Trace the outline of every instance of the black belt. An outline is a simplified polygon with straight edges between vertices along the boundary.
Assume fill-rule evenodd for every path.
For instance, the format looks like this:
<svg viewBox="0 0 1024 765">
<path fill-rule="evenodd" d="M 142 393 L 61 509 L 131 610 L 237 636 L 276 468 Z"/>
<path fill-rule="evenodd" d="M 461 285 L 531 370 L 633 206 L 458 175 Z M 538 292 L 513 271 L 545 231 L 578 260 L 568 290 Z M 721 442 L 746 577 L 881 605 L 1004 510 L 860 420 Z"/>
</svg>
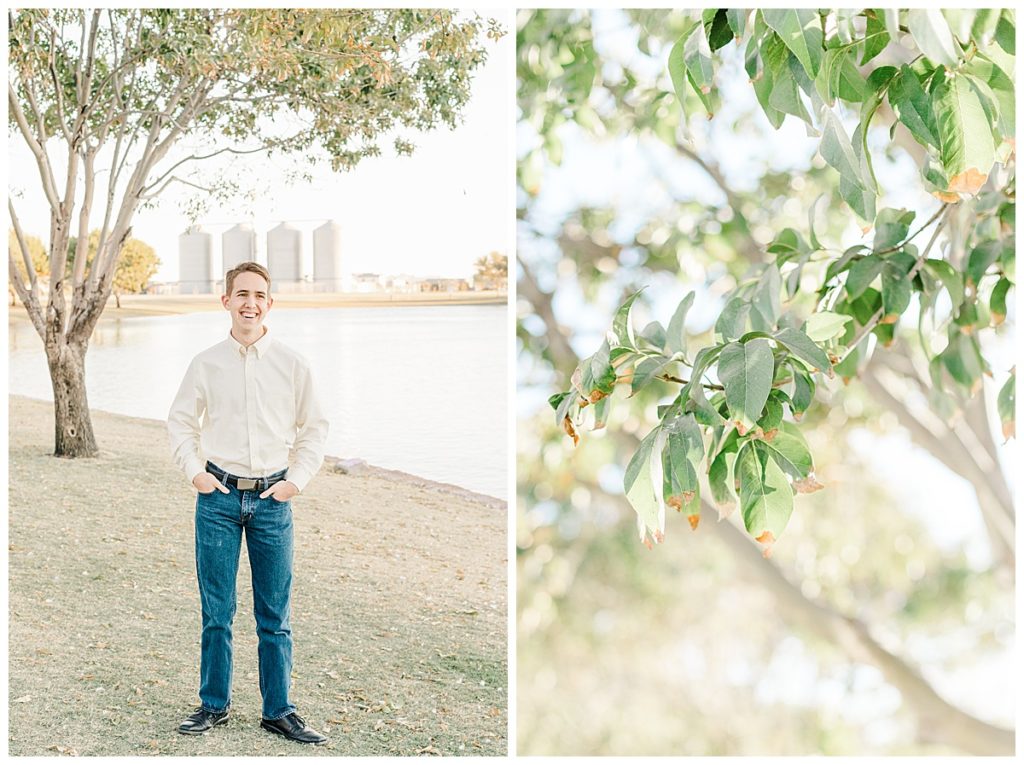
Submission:
<svg viewBox="0 0 1024 765">
<path fill-rule="evenodd" d="M 222 483 L 228 486 L 232 486 L 242 491 L 251 490 L 263 492 L 276 483 L 284 480 L 287 469 L 281 471 L 265 478 L 249 478 L 241 477 L 230 474 L 207 461 L 205 470 L 213 475 Z"/>
</svg>

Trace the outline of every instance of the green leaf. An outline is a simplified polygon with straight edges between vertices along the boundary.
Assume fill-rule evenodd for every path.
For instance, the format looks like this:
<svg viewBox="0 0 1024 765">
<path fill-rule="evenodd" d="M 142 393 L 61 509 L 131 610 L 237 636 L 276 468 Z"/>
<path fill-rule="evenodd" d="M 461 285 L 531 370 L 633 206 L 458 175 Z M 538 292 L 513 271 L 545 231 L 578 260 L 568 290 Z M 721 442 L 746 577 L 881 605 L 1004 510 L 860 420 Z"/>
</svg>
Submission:
<svg viewBox="0 0 1024 765">
<path fill-rule="evenodd" d="M 811 120 L 802 101 L 797 82 L 791 71 L 790 64 L 791 56 L 782 42 L 777 36 L 771 35 L 762 48 L 766 77 L 761 79 L 768 89 L 765 95 L 768 105 L 779 112 L 792 115 L 810 124 Z"/>
<path fill-rule="evenodd" d="M 874 58 L 888 45 L 890 38 L 883 21 L 873 14 L 868 14 L 866 22 L 865 36 L 863 41 L 864 51 L 860 63 L 862 67 Z"/>
<path fill-rule="evenodd" d="M 611 396 L 603 398 L 592 406 L 594 419 L 593 431 L 605 427 L 607 420 L 607 415 L 611 400 Z"/>
<path fill-rule="evenodd" d="M 1001 389 L 997 398 L 997 408 L 1001 423 L 1004 439 L 1008 440 L 1015 437 L 1015 371 L 1013 371 L 1006 382 Z"/>
<path fill-rule="evenodd" d="M 869 287 L 862 292 L 860 296 L 850 302 L 850 307 L 855 318 L 858 324 L 862 326 L 866 325 L 874 315 L 881 307 L 881 294 L 878 290 Z"/>
<path fill-rule="evenodd" d="M 740 491 L 740 504 L 746 529 L 751 535 L 760 540 L 767 531 L 777 540 L 785 529 L 793 508 L 793 493 L 785 474 L 771 456 L 765 444 L 759 441 L 747 442 L 737 456 L 736 469 Z"/>
<path fill-rule="evenodd" d="M 666 334 L 664 327 L 657 321 L 651 321 L 640 334 L 640 339 L 644 340 L 659 352 L 665 352 Z"/>
<path fill-rule="evenodd" d="M 798 428 L 787 422 L 783 422 L 779 431 L 772 440 L 764 442 L 770 454 L 782 470 L 796 480 L 807 478 L 814 470 L 813 459 L 808 445 Z"/>
<path fill-rule="evenodd" d="M 813 371 L 821 371 L 831 375 L 832 365 L 824 351 L 817 345 L 802 331 L 791 328 L 786 328 L 775 334 L 775 339 L 789 350 L 792 354 L 811 365 Z"/>
<path fill-rule="evenodd" d="M 657 540 L 664 530 L 665 508 L 663 503 L 663 487 L 662 450 L 664 446 L 664 437 L 660 427 L 656 427 L 643 440 L 627 466 L 624 478 L 624 487 L 627 499 L 636 512 L 643 528 L 651 530 Z M 661 494 L 662 500 L 657 499 Z"/>
<path fill-rule="evenodd" d="M 752 302 L 753 307 L 764 323 L 762 330 L 768 332 L 774 327 L 781 313 L 781 276 L 778 266 L 773 263 L 765 266 L 759 278 L 754 294 Z"/>
<path fill-rule="evenodd" d="M 761 12 L 767 25 L 775 31 L 786 46 L 795 56 L 811 79 L 817 76 L 823 57 L 823 36 L 817 12 L 811 9 L 762 9 Z"/>
<path fill-rule="evenodd" d="M 774 358 L 769 343 L 766 339 L 758 338 L 743 344 L 737 342 L 731 343 L 722 350 L 718 365 L 718 376 L 725 388 L 726 400 L 733 418 L 738 421 L 748 430 L 754 427 L 761 414 L 771 389 L 774 372 Z"/>
<path fill-rule="evenodd" d="M 680 393 L 681 400 L 687 400 L 691 394 L 693 388 L 701 384 L 700 380 L 709 366 L 717 359 L 721 352 L 723 346 L 718 345 L 714 346 L 707 346 L 699 350 L 692 365 L 690 379 Z"/>
<path fill-rule="evenodd" d="M 907 26 L 918 47 L 931 62 L 951 68 L 955 67 L 960 61 L 961 52 L 953 37 L 948 25 L 938 8 L 919 8 L 907 10 Z"/>
<path fill-rule="evenodd" d="M 786 257 L 805 252 L 809 249 L 807 244 L 802 238 L 799 233 L 792 228 L 784 228 L 766 248 L 768 252 Z"/>
<path fill-rule="evenodd" d="M 613 320 L 612 331 L 615 336 L 618 345 L 632 348 L 636 348 L 636 339 L 631 321 L 631 312 L 633 303 L 639 296 L 643 290 L 642 289 L 635 292 L 627 298 L 617 310 Z"/>
<path fill-rule="evenodd" d="M 692 410 L 697 421 L 702 424 L 714 427 L 722 425 L 725 421 L 716 407 L 706 398 L 702 385 L 695 385 L 691 389 L 687 405 L 687 411 Z"/>
<path fill-rule="evenodd" d="M 966 271 L 968 278 L 968 282 L 978 285 L 989 267 L 997 260 L 1002 251 L 1002 242 L 991 240 L 981 243 L 973 248 L 969 256 Z"/>
<path fill-rule="evenodd" d="M 934 259 L 925 260 L 925 267 L 930 273 L 941 281 L 949 294 L 954 312 L 958 310 L 964 300 L 964 286 L 960 273 L 944 260 Z"/>
<path fill-rule="evenodd" d="M 607 338 L 595 354 L 581 363 L 581 395 L 593 403 L 611 393 L 614 387 L 616 377 L 614 369 L 610 362 L 610 347 Z"/>
<path fill-rule="evenodd" d="M 887 249 L 901 243 L 907 236 L 910 227 L 916 216 L 915 212 L 902 209 L 885 208 L 879 212 L 875 222 L 876 231 L 873 243 L 873 250 Z"/>
<path fill-rule="evenodd" d="M 906 310 L 909 305 L 911 293 L 911 286 L 906 271 L 896 266 L 890 262 L 886 262 L 882 272 L 882 279 L 883 323 L 892 323 L 893 317 L 898 317 Z"/>
<path fill-rule="evenodd" d="M 1015 93 L 1013 80 L 983 53 L 978 52 L 974 57 L 964 68 L 967 73 L 984 83 L 990 90 L 998 104 L 998 115 L 997 127 L 1001 138 L 1013 138 L 1015 134 Z"/>
<path fill-rule="evenodd" d="M 909 66 L 903 64 L 899 74 L 891 80 L 888 90 L 889 103 L 899 120 L 922 146 L 939 147 L 938 129 L 932 106 L 932 97 L 925 92 L 918 77 Z"/>
<path fill-rule="evenodd" d="M 774 80 L 773 69 L 767 61 L 767 51 L 771 50 L 773 43 L 780 49 L 782 55 L 787 55 L 785 48 L 776 36 L 772 33 L 765 42 L 763 49 L 759 50 L 755 39 L 751 38 L 748 44 L 747 66 L 748 72 L 759 60 L 761 64 L 760 72 L 751 75 L 751 79 L 756 96 L 767 119 L 774 128 L 778 129 L 784 120 L 785 114 L 771 104 L 771 98 L 776 89 Z"/>
<path fill-rule="evenodd" d="M 571 391 L 561 394 L 557 394 L 548 401 L 554 406 L 556 406 L 555 423 L 557 427 L 562 428 L 565 418 L 569 416 L 569 412 L 572 406 L 576 404 L 580 399 L 579 394 L 575 391 Z M 553 402 L 559 396 L 557 405 Z"/>
<path fill-rule="evenodd" d="M 791 399 L 791 409 L 795 417 L 799 417 L 810 405 L 813 399 L 815 385 L 813 380 L 809 373 L 801 369 L 797 369 L 795 364 L 789 365 L 793 371 L 793 376 L 794 390 Z"/>
<path fill-rule="evenodd" d="M 886 8 L 882 10 L 884 25 L 889 36 L 892 41 L 897 42 L 900 40 L 899 16 L 899 10 L 896 8 Z M 880 12 L 876 10 L 876 15 Z"/>
<path fill-rule="evenodd" d="M 746 21 L 750 10 L 740 9 L 729 9 L 725 11 L 729 25 L 735 37 L 738 39 L 743 36 L 746 26 Z"/>
<path fill-rule="evenodd" d="M 809 339 L 817 343 L 826 342 L 839 336 L 844 330 L 845 325 L 851 321 L 851 317 L 827 311 L 813 313 L 808 319 L 803 329 Z"/>
<path fill-rule="evenodd" d="M 686 343 L 685 318 L 694 301 L 695 293 L 691 291 L 679 304 L 668 325 L 665 350 L 670 354 L 685 353 Z"/>
<path fill-rule="evenodd" d="M 996 8 L 990 8 L 988 9 L 979 9 L 976 14 L 971 29 L 970 36 L 979 41 L 991 38 L 994 34 L 1000 18 L 1000 9 Z"/>
<path fill-rule="evenodd" d="M 689 515 L 699 515 L 699 503 L 700 485 L 698 475 L 698 466 L 704 454 L 703 437 L 691 414 L 668 421 L 664 426 L 667 436 L 666 447 L 663 454 L 664 494 L 666 504 Z"/>
<path fill-rule="evenodd" d="M 842 100 L 853 103 L 861 103 L 867 96 L 867 82 L 854 63 L 853 58 L 854 48 L 840 47 L 826 50 L 818 75 L 815 79 L 815 85 L 820 95 L 831 106 L 837 96 Z"/>
<path fill-rule="evenodd" d="M 766 403 L 764 413 L 757 423 L 757 425 L 763 432 L 768 433 L 773 430 L 777 430 L 781 425 L 783 413 L 783 407 L 780 398 L 785 395 L 778 391 L 774 391 L 770 394 Z"/>
<path fill-rule="evenodd" d="M 942 163 L 949 182 L 946 192 L 976 194 L 986 180 L 995 160 L 995 148 L 990 121 L 976 89 L 972 86 L 968 75 L 955 73 L 938 81 L 933 94 Z"/>
<path fill-rule="evenodd" d="M 692 22 L 690 26 L 681 34 L 671 49 L 668 61 L 668 68 L 673 85 L 674 92 L 681 108 L 685 108 L 685 97 L 687 81 L 687 72 L 684 49 L 686 41 L 699 24 Z"/>
<path fill-rule="evenodd" d="M 709 41 L 703 24 L 697 24 L 684 42 L 683 53 L 686 69 L 698 94 L 709 94 L 713 83 L 714 71 Z"/>
<path fill-rule="evenodd" d="M 954 327 L 951 331 L 950 342 L 941 354 L 944 365 L 954 380 L 972 393 L 976 385 L 980 383 L 980 378 L 984 371 L 980 354 L 974 338 L 963 334 Z"/>
<path fill-rule="evenodd" d="M 738 297 L 734 297 L 729 300 L 715 324 L 715 332 L 721 336 L 723 340 L 731 340 L 739 337 L 744 334 L 751 308 L 750 303 Z"/>
<path fill-rule="evenodd" d="M 709 45 L 712 52 L 716 51 L 733 41 L 733 33 L 727 18 L 727 11 L 724 9 L 718 9 L 711 22 L 706 28 Z"/>
<path fill-rule="evenodd" d="M 708 479 L 713 501 L 725 515 L 739 500 L 736 491 L 736 479 L 734 471 L 738 448 L 738 434 L 736 430 L 732 429 L 709 466 Z"/>
<path fill-rule="evenodd" d="M 854 153 L 853 147 L 842 125 L 831 109 L 825 108 L 822 112 L 823 133 L 819 150 L 823 159 L 831 166 L 837 170 L 842 178 L 863 189 L 868 188 L 861 176 L 859 159 Z"/>
<path fill-rule="evenodd" d="M 1000 324 L 1004 321 L 1007 312 L 1006 305 L 1006 297 L 1011 285 L 1010 281 L 1004 277 L 1001 277 L 993 289 L 990 299 L 990 307 L 993 321 L 996 325 Z"/>
<path fill-rule="evenodd" d="M 632 380 L 630 397 L 634 396 L 637 392 L 663 371 L 666 366 L 670 363 L 670 359 L 658 358 L 646 358 L 635 366 Z"/>
<path fill-rule="evenodd" d="M 874 255 L 867 255 L 854 263 L 849 272 L 846 283 L 846 289 L 850 298 L 856 298 L 864 292 L 881 272 L 884 265 L 883 259 Z"/>
<path fill-rule="evenodd" d="M 860 122 L 855 130 L 852 139 L 854 154 L 860 163 L 861 182 L 856 178 L 840 176 L 840 194 L 850 207 L 861 219 L 870 223 L 875 218 L 875 199 L 876 195 L 874 178 L 868 160 L 868 156 L 863 145 L 864 129 L 864 123 Z"/>
</svg>

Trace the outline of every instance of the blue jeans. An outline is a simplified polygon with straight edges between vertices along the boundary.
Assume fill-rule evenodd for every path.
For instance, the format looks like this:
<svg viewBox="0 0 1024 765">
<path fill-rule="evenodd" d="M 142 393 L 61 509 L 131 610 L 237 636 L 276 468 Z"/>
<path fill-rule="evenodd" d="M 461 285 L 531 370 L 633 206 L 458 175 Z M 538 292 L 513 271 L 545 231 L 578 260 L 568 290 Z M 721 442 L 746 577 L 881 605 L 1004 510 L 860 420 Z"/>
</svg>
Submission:
<svg viewBox="0 0 1024 765">
<path fill-rule="evenodd" d="M 263 701 L 262 716 L 266 719 L 278 719 L 296 710 L 288 698 L 292 660 L 292 639 L 289 619 L 292 572 L 293 534 L 291 503 L 278 501 L 270 497 L 260 500 L 259 491 L 241 491 L 229 486 L 229 495 L 218 491 L 198 495 L 195 518 L 196 564 L 202 611 L 201 667 L 199 695 L 204 709 L 219 713 L 230 706 L 232 667 L 232 623 L 236 607 L 236 582 L 242 534 L 244 528 L 251 569 L 255 618 L 258 638 L 259 683 Z"/>
</svg>

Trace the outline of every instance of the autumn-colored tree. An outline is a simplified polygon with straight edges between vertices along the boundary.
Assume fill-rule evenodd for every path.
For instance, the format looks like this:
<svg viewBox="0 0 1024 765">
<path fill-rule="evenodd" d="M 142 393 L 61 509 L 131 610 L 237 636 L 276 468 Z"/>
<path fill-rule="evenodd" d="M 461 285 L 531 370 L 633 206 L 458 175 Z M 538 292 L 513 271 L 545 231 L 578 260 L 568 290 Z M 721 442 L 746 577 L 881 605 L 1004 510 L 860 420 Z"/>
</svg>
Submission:
<svg viewBox="0 0 1024 765">
<path fill-rule="evenodd" d="M 504 254 L 493 251 L 487 255 L 479 257 L 474 263 L 475 271 L 475 283 L 485 285 L 490 289 L 500 289 L 507 286 L 508 270 L 508 257 Z"/>
<path fill-rule="evenodd" d="M 23 252 L 27 252 L 32 268 L 37 276 L 47 276 L 49 272 L 49 260 L 45 246 L 39 238 L 31 235 L 25 236 L 24 248 L 19 244 L 16 232 L 12 227 L 9 231 L 9 258 L 13 260 L 23 280 L 28 280 L 29 274 L 23 259 Z M 8 286 L 13 292 L 13 285 Z"/>
<path fill-rule="evenodd" d="M 154 249 L 143 241 L 133 238 L 126 241 L 117 264 L 112 287 L 116 306 L 121 307 L 120 298 L 121 294 L 134 294 L 142 292 L 151 278 L 158 270 L 161 263 Z M 90 268 L 98 249 L 100 231 L 94 230 L 90 232 L 86 257 L 86 267 Z M 69 252 L 73 254 L 77 251 L 77 237 L 72 237 L 69 241 Z M 71 278 L 71 263 L 69 262 L 66 278 Z"/>
<path fill-rule="evenodd" d="M 43 307 L 33 268 L 26 283 L 11 260 L 10 278 L 44 344 L 54 389 L 56 456 L 95 456 L 97 449 L 88 409 L 84 368 L 88 339 L 115 284 L 116 265 L 130 236 L 133 217 L 140 205 L 154 201 L 172 183 L 199 185 L 212 193 L 231 193 L 230 182 L 212 188 L 197 182 L 188 172 L 216 155 L 267 152 L 294 155 L 308 162 L 327 160 L 336 171 L 353 167 L 363 158 L 379 154 L 381 140 L 392 137 L 397 153 L 411 152 L 410 135 L 445 125 L 454 127 L 470 95 L 471 76 L 486 58 L 481 35 L 501 36 L 497 23 L 437 9 L 118 9 L 96 10 L 34 8 L 9 13 L 9 125 L 33 155 L 50 215 L 50 290 Z M 83 249 L 73 255 L 71 272 L 72 304 L 67 306 L 64 290 L 69 237 L 85 238 L 94 225 L 94 214 L 101 221 L 96 256 L 90 268 Z M 183 138 L 200 136 L 216 143 L 209 151 L 173 153 Z M 12 202 L 8 207 L 16 233 L 22 230 Z"/>
</svg>

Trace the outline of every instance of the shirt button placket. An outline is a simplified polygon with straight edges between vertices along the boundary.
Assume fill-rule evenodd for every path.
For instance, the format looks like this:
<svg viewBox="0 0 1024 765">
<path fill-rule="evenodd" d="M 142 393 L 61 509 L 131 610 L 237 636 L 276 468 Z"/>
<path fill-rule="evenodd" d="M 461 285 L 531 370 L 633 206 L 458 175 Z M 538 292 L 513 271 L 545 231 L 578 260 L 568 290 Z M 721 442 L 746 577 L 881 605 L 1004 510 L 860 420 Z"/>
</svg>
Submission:
<svg viewBox="0 0 1024 765">
<path fill-rule="evenodd" d="M 246 424 L 248 436 L 250 465 L 255 472 L 257 465 L 256 457 L 257 445 L 255 430 L 256 414 L 254 371 L 253 367 L 255 354 L 250 347 L 245 356 L 245 380 L 246 402 Z"/>
</svg>

